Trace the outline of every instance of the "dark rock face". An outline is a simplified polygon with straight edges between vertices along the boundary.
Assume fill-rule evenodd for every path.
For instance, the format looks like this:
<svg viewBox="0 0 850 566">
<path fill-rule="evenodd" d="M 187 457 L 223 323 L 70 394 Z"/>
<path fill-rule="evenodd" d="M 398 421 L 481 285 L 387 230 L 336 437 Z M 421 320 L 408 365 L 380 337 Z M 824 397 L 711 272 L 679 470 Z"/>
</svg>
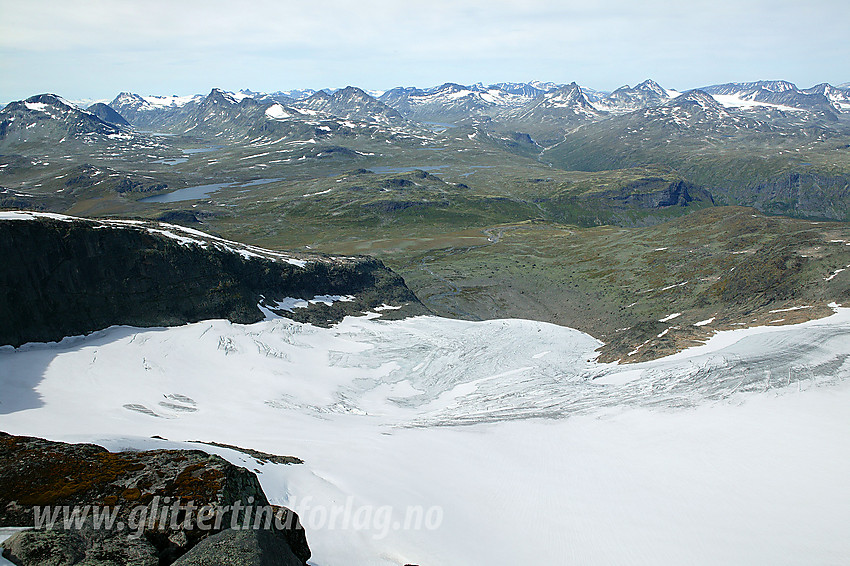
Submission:
<svg viewBox="0 0 850 566">
<path fill-rule="evenodd" d="M 18 346 L 26 342 L 57 341 L 64 337 L 86 333 L 115 325 L 166 326 L 222 317 L 238 323 L 254 323 L 264 318 L 257 304 L 264 300 L 269 304 L 287 297 L 310 299 L 318 295 L 355 295 L 355 300 L 278 313 L 305 322 L 327 325 L 384 303 L 407 306 L 405 314 L 420 314 L 427 312 L 399 277 L 373 258 L 333 258 L 313 255 L 302 267 L 273 256 L 246 256 L 210 240 L 203 247 L 199 244 L 182 245 L 176 240 L 134 225 L 100 224 L 96 221 L 66 221 L 43 218 L 0 221 L 0 289 L 0 344 Z M 150 229 L 175 230 L 155 223 Z"/>
<path fill-rule="evenodd" d="M 646 178 L 628 185 L 615 191 L 608 191 L 600 194 L 601 199 L 608 201 L 613 207 L 659 208 L 674 206 L 688 206 L 691 202 L 698 201 L 713 205 L 713 200 L 709 192 L 685 181 L 676 181 L 672 182 L 659 178 Z"/>
<path fill-rule="evenodd" d="M 712 195 L 706 190 L 686 181 L 666 179 L 659 177 L 646 177 L 613 189 L 564 195 L 545 202 L 559 220 L 575 223 L 584 226 L 610 224 L 631 226 L 656 224 L 667 219 L 672 215 L 682 214 L 683 209 L 692 208 L 710 207 L 715 205 Z"/>
<path fill-rule="evenodd" d="M 105 122 L 118 126 L 125 127 L 129 127 L 130 123 L 122 116 L 111 107 L 103 103 L 96 103 L 87 108 L 87 110 Z"/>
<path fill-rule="evenodd" d="M 289 557 L 285 564 L 304 564 L 311 557 L 305 534 L 295 514 L 286 508 L 270 506 L 254 474 L 219 457 L 199 451 L 164 450 L 112 453 L 97 445 L 59 443 L 36 438 L 13 436 L 0 432 L 0 526 L 39 526 L 49 528 L 19 532 L 5 542 L 3 556 L 19 564 L 75 564 L 84 560 L 86 564 L 132 564 L 148 566 L 170 564 L 206 538 L 232 526 L 232 519 L 242 527 L 235 503 L 271 509 L 281 521 L 264 523 L 248 539 L 255 540 L 259 553 L 270 551 Z M 89 506 L 98 510 L 115 510 L 111 524 L 96 523 L 94 511 L 77 524 L 64 524 L 64 514 L 53 527 L 36 524 L 36 510 L 44 518 L 47 506 L 54 510 L 74 506 Z M 197 510 L 206 505 L 223 513 L 220 522 L 204 521 Z M 230 545 L 237 558 L 245 544 Z M 174 514 L 174 505 L 182 505 L 184 510 Z M 190 501 L 194 506 L 194 513 L 185 507 Z M 172 512 L 163 516 L 165 508 Z"/>
<path fill-rule="evenodd" d="M 729 186 L 718 189 L 717 194 L 731 203 L 752 206 L 766 213 L 808 218 L 844 221 L 850 220 L 850 175 L 826 175 L 814 173 L 792 171 L 762 183 L 743 187 Z"/>
<path fill-rule="evenodd" d="M 163 213 L 158 216 L 158 220 L 163 222 L 183 224 L 196 224 L 200 222 L 200 220 L 195 212 L 190 210 L 175 210 L 169 211 Z"/>
</svg>

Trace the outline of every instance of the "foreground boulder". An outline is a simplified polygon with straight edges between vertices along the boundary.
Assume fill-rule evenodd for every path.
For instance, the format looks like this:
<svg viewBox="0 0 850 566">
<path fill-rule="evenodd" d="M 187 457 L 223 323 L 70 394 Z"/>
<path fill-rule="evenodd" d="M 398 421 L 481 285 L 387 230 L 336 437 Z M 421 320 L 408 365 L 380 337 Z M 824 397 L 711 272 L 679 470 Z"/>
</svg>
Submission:
<svg viewBox="0 0 850 566">
<path fill-rule="evenodd" d="M 207 538 L 232 528 L 245 529 L 245 536 L 224 535 L 215 539 L 217 552 L 230 556 L 223 548 L 232 548 L 234 555 L 279 556 L 285 562 L 269 562 L 268 556 L 256 564 L 305 564 L 311 555 L 304 531 L 295 513 L 285 508 L 270 505 L 254 473 L 214 455 L 192 450 L 163 450 L 113 453 L 92 444 L 69 444 L 0 433 L 0 526 L 32 526 L 36 529 L 21 531 L 4 542 L 3 557 L 22 565 L 97 564 L 169 565 L 182 556 L 189 560 L 192 550 Z M 195 563 L 215 564 L 204 560 Z M 256 519 L 262 509 L 262 520 Z"/>
<path fill-rule="evenodd" d="M 228 565 L 239 566 L 298 566 L 304 563 L 292 552 L 287 542 L 273 532 L 261 530 L 238 530 L 228 529 L 204 539 L 189 552 L 175 562 L 173 566 L 208 566 L 214 564 L 224 566 Z"/>
</svg>

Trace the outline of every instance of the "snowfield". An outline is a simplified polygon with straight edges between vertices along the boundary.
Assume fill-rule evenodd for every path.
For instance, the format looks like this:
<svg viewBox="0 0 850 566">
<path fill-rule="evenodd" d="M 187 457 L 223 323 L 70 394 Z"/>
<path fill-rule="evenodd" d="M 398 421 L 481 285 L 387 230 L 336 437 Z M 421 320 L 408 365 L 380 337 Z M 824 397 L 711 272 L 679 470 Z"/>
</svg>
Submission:
<svg viewBox="0 0 850 566">
<path fill-rule="evenodd" d="M 429 317 L 384 322 L 374 313 L 324 329 L 279 318 L 245 326 L 217 320 L 164 329 L 118 327 L 57 343 L 0 348 L 0 430 L 67 441 L 91 441 L 112 449 L 203 448 L 256 471 L 270 501 L 294 508 L 305 525 L 315 565 L 492 564 L 662 565 L 699 564 L 842 564 L 850 554 L 850 435 L 850 309 L 837 308 L 832 317 L 793 326 L 756 328 L 719 333 L 706 344 L 661 360 L 629 365 L 596 363 L 597 340 L 576 330 L 525 320 L 469 322 Z M 304 465 L 262 464 L 236 451 L 195 444 L 193 440 L 214 441 L 305 459 Z M 345 505 L 373 516 L 358 527 L 329 517 Z M 403 528 L 410 508 L 429 512 L 430 523 Z"/>
</svg>

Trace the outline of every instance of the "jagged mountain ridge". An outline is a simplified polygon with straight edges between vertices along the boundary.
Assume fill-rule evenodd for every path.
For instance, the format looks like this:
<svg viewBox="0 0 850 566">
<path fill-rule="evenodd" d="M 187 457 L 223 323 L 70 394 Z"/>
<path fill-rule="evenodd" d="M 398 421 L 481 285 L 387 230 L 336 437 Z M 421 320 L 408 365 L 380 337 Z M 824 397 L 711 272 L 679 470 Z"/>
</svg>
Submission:
<svg viewBox="0 0 850 566">
<path fill-rule="evenodd" d="M 192 99 L 184 104 L 145 110 L 145 115 L 136 114 L 135 126 L 150 127 L 182 135 L 239 142 L 249 139 L 317 139 L 325 137 L 345 127 L 336 120 L 308 108 L 291 106 L 268 96 L 259 96 L 255 98 L 244 93 L 234 94 L 215 88 L 206 96 Z M 291 104 L 298 104 L 288 99 Z"/>
<path fill-rule="evenodd" d="M 203 99 L 203 95 L 179 96 L 143 96 L 127 92 L 121 92 L 108 104 L 112 108 L 137 128 L 142 129 L 155 129 L 160 128 L 178 119 L 186 114 L 192 106 L 196 105 Z"/>
<path fill-rule="evenodd" d="M 290 91 L 267 94 L 246 90 L 230 93 L 213 88 L 238 104 L 247 98 L 266 104 L 278 103 L 283 107 L 316 112 L 345 119 L 355 119 L 367 122 L 394 123 L 404 119 L 422 122 L 455 123 L 478 119 L 513 122 L 540 116 L 542 108 L 566 108 L 549 103 L 553 92 L 575 89 L 577 84 L 562 85 L 534 81 L 527 83 L 496 83 L 491 85 L 447 83 L 432 88 L 398 87 L 386 91 L 376 98 L 356 86 L 343 89 Z M 834 121 L 836 114 L 850 112 L 850 91 L 824 83 L 808 89 L 800 89 L 788 81 L 757 81 L 746 83 L 728 83 L 700 88 L 726 107 L 754 110 L 812 111 L 820 118 Z M 678 91 L 665 88 L 648 78 L 634 87 L 624 86 L 611 93 L 580 87 L 581 96 L 574 98 L 572 112 L 563 110 L 555 112 L 562 119 L 568 114 L 594 120 L 659 106 L 680 95 Z M 171 127 L 182 120 L 206 99 L 202 96 L 144 97 L 128 93 L 122 93 L 109 105 L 138 128 Z"/>
<path fill-rule="evenodd" d="M 549 145 L 562 139 L 565 132 L 579 125 L 601 119 L 605 114 L 594 106 L 578 85 L 574 83 L 540 94 L 527 104 L 517 108 L 506 109 L 495 116 L 495 121 L 508 125 L 513 131 L 530 132 L 537 143 L 544 146 Z"/>
<path fill-rule="evenodd" d="M 710 90 L 733 94 L 712 94 L 700 89 L 687 92 L 660 105 L 596 121 L 566 134 L 564 140 L 545 151 L 546 159 L 555 166 L 569 170 L 600 171 L 650 165 L 673 169 L 690 181 L 709 190 L 719 203 L 749 206 L 774 214 L 846 221 L 848 216 L 846 174 L 834 165 L 838 153 L 846 150 L 847 120 L 831 110 L 796 108 L 765 102 L 750 105 L 730 103 L 726 96 L 740 99 L 735 85 Z M 774 92 L 777 96 L 796 97 L 800 92 L 788 83 L 747 86 L 750 91 Z M 808 100 L 804 94 L 798 100 Z"/>
<path fill-rule="evenodd" d="M 113 108 L 124 113 L 135 127 L 203 138 L 222 138 L 234 142 L 259 139 L 272 140 L 296 139 L 305 140 L 325 138 L 335 133 L 362 130 L 374 131 L 368 128 L 373 125 L 405 129 L 415 129 L 397 112 L 355 86 L 331 92 L 319 91 L 297 100 L 276 92 L 270 95 L 244 90 L 234 94 L 214 87 L 207 96 L 176 97 L 174 103 L 154 105 L 146 97 L 122 92 L 113 102 Z"/>
<path fill-rule="evenodd" d="M 594 108 L 614 114 L 621 114 L 663 104 L 679 95 L 678 91 L 669 91 L 650 79 L 647 79 L 633 88 L 627 85 L 617 89 L 609 95 L 593 101 Z"/>
<path fill-rule="evenodd" d="M 436 87 L 421 89 L 413 87 L 399 87 L 386 91 L 379 99 L 410 119 L 421 121 L 449 121 L 460 120 L 474 116 L 492 116 L 507 108 L 520 108 L 548 91 L 526 83 L 501 83 L 489 86 L 478 84 L 468 86 L 455 83 L 445 83 Z"/>
<path fill-rule="evenodd" d="M 399 112 L 370 95 L 361 89 L 353 86 L 349 86 L 329 94 L 323 91 L 319 91 L 308 97 L 292 103 L 292 107 L 299 109 L 306 109 L 339 117 L 377 123 L 397 123 L 406 120 Z"/>
<path fill-rule="evenodd" d="M 759 131 L 769 129 L 769 125 L 725 107 L 703 90 L 692 90 L 662 104 L 605 119 L 588 124 L 579 131 L 567 134 L 566 139 L 549 153 L 561 166 L 583 170 L 600 170 L 634 166 L 641 163 L 652 163 L 652 159 L 645 153 L 657 150 L 665 152 L 667 143 L 687 141 L 693 143 L 700 143 L 714 136 L 734 134 L 742 130 Z"/>
</svg>

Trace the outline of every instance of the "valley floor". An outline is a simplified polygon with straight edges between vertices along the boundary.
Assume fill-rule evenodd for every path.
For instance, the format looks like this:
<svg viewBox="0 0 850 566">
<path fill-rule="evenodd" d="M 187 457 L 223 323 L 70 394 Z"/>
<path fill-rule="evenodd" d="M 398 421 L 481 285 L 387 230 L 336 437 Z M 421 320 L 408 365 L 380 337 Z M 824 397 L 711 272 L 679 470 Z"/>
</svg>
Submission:
<svg viewBox="0 0 850 566">
<path fill-rule="evenodd" d="M 166 329 L 115 328 L 60 342 L 0 348 L 0 430 L 67 441 L 92 441 L 110 449 L 199 447 L 256 470 L 268 498 L 300 513 L 317 565 L 452 564 L 839 564 L 850 552 L 845 526 L 850 522 L 850 447 L 847 408 L 850 397 L 850 309 L 836 308 L 833 316 L 796 325 L 721 332 L 705 345 L 657 360 L 624 366 L 596 362 L 598 341 L 579 331 L 524 319 L 472 322 L 426 317 L 384 322 L 371 316 L 347 319 L 327 330 L 279 318 L 247 326 L 215 320 Z M 190 442 L 200 439 L 304 458 L 304 465 L 263 464 L 239 452 Z M 420 509 L 429 520 L 415 528 L 404 528 L 409 509 Z"/>
</svg>

